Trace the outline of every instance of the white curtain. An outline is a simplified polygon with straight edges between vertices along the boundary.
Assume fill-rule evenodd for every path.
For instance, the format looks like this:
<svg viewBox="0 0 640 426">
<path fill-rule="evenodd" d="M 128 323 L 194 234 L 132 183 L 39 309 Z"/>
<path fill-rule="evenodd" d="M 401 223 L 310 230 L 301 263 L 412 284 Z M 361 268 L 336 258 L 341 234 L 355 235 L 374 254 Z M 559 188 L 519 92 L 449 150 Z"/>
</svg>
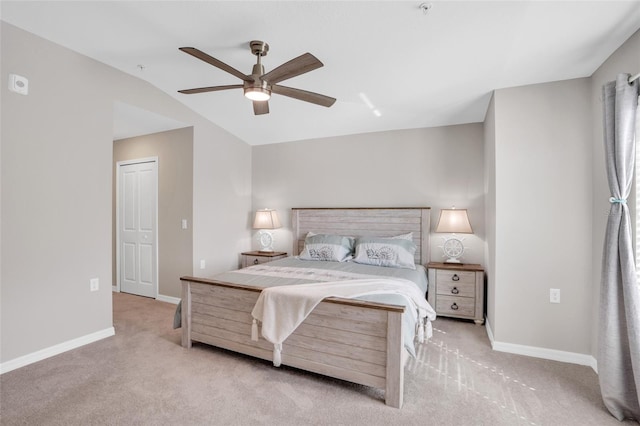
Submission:
<svg viewBox="0 0 640 426">
<path fill-rule="evenodd" d="M 604 139 L 608 180 L 611 193 L 611 207 L 606 229 L 601 290 L 600 321 L 598 342 L 598 372 L 603 400 L 610 413 L 619 420 L 628 419 L 640 420 L 640 286 L 636 277 L 632 238 L 632 223 L 626 201 L 631 191 L 635 158 L 635 127 L 640 81 L 628 82 L 629 74 L 620 74 L 614 82 L 603 85 L 604 129 Z"/>
</svg>

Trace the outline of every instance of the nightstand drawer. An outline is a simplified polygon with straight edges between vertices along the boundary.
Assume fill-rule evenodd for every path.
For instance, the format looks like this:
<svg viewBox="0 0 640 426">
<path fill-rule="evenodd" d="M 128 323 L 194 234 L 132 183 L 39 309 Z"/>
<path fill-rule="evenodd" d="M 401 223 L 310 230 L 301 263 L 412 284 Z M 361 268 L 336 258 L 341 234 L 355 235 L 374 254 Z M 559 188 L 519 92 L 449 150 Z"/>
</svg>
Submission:
<svg viewBox="0 0 640 426">
<path fill-rule="evenodd" d="M 245 255 L 244 260 L 246 266 L 249 266 L 256 265 L 269 262 L 273 260 L 271 257 Z"/>
<path fill-rule="evenodd" d="M 287 252 L 266 252 L 252 251 L 250 252 L 245 252 L 241 253 L 242 259 L 242 264 L 241 262 L 243 268 L 256 265 L 267 263 L 276 260 L 282 259 L 287 257 Z"/>
<path fill-rule="evenodd" d="M 459 297 L 439 295 L 436 304 L 436 310 L 439 314 L 446 315 L 465 316 L 474 317 L 475 313 L 475 300 L 472 298 Z"/>
<path fill-rule="evenodd" d="M 459 284 L 466 283 L 471 285 L 475 285 L 475 272 L 467 271 L 441 270 L 436 270 L 437 279 L 438 283 L 443 283 L 447 282 Z"/>
<path fill-rule="evenodd" d="M 437 294 L 457 296 L 475 298 L 475 272 L 438 270 L 436 272 Z"/>
</svg>

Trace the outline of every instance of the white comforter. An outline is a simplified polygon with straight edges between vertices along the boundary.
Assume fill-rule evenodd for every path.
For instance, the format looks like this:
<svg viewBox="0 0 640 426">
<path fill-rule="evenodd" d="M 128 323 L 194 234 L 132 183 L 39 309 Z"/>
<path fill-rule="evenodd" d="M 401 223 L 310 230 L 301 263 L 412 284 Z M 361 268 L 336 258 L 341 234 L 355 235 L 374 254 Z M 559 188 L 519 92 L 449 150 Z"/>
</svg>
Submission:
<svg viewBox="0 0 640 426">
<path fill-rule="evenodd" d="M 252 339 L 257 340 L 257 321 L 261 322 L 262 328 L 261 334 L 266 340 L 274 344 L 274 365 L 279 366 L 281 362 L 280 352 L 284 341 L 304 320 L 321 301 L 328 297 L 339 297 L 352 298 L 374 294 L 399 294 L 405 298 L 415 310 L 414 314 L 418 320 L 422 336 L 431 337 L 431 321 L 436 318 L 436 314 L 432 307 L 427 303 L 420 289 L 411 281 L 395 278 L 383 279 L 360 279 L 343 281 L 327 282 L 265 288 L 261 293 L 252 312 L 253 319 Z M 426 323 L 426 334 L 422 327 Z"/>
</svg>

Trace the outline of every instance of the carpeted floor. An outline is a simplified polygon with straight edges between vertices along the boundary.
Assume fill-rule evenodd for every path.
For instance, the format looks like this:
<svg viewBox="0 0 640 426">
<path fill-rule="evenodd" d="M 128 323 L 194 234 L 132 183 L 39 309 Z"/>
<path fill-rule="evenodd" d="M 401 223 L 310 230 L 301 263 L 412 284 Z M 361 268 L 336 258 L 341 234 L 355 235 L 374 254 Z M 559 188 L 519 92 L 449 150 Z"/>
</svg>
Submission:
<svg viewBox="0 0 640 426">
<path fill-rule="evenodd" d="M 203 345 L 187 350 L 180 347 L 180 330 L 171 329 L 175 305 L 121 293 L 113 293 L 115 336 L 22 368 L 0 376 L 0 424 L 7 425 L 330 425 L 621 425 L 605 409 L 600 397 L 597 376 L 590 368 L 492 351 L 484 327 L 468 322 L 439 318 L 434 322 L 434 337 L 419 348 L 418 356 L 409 362 L 405 377 L 405 403 L 401 411 L 385 406 L 381 391 L 285 367 L 274 368 L 270 363 Z"/>
</svg>

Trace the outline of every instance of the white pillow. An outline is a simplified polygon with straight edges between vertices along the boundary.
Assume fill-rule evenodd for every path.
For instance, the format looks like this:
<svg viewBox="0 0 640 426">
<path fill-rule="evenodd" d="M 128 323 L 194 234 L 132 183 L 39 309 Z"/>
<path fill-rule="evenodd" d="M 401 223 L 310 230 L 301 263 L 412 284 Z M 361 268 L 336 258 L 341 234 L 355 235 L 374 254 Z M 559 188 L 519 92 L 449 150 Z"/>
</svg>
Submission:
<svg viewBox="0 0 640 426">
<path fill-rule="evenodd" d="M 355 255 L 354 262 L 364 264 L 379 266 L 411 269 L 416 270 L 414 259 L 416 250 L 416 246 L 412 238 L 412 233 L 389 238 L 375 237 L 361 237 L 356 240 Z"/>
<path fill-rule="evenodd" d="M 317 234 L 310 232 L 306 236 L 303 250 L 300 254 L 299 258 L 303 260 L 330 261 L 344 262 L 352 259 L 355 238 L 337 235 L 323 234 Z"/>
</svg>

